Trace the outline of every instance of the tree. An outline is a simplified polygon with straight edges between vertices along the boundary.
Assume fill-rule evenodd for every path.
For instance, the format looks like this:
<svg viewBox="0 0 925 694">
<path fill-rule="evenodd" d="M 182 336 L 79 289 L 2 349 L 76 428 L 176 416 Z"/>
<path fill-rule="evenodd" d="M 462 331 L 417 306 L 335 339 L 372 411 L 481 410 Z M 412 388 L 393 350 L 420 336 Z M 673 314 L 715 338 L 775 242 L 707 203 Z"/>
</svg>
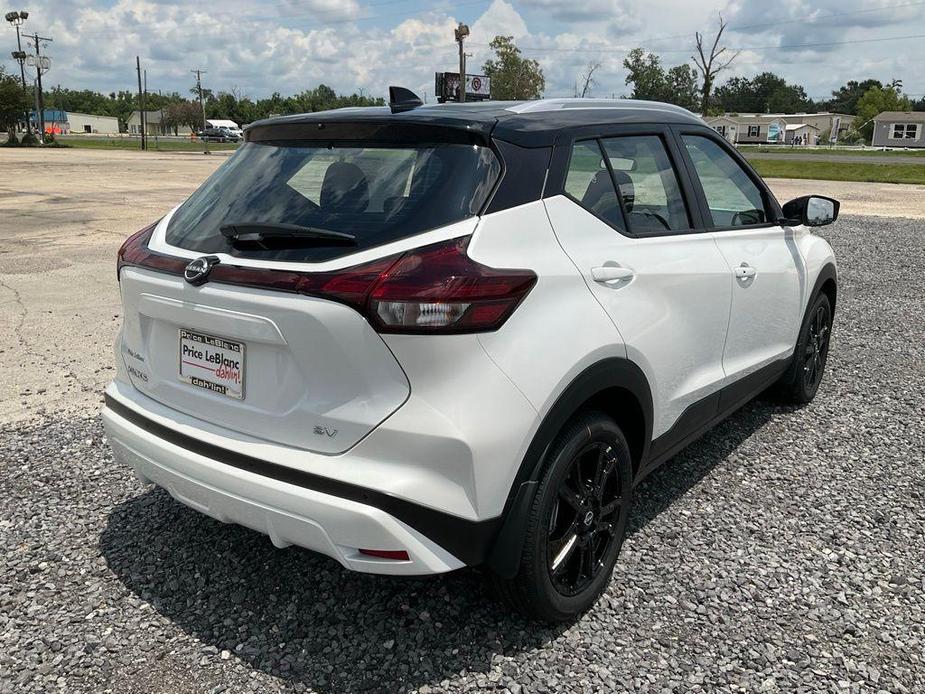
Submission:
<svg viewBox="0 0 925 694">
<path fill-rule="evenodd" d="M 879 80 L 873 79 L 867 79 L 860 82 L 853 80 L 849 81 L 838 89 L 832 92 L 832 98 L 822 105 L 831 112 L 856 115 L 858 102 L 865 92 L 873 87 L 882 88 L 882 84 Z"/>
<path fill-rule="evenodd" d="M 702 77 L 701 100 L 702 111 L 709 114 L 711 106 L 710 98 L 713 85 L 718 73 L 727 68 L 739 54 L 739 51 L 731 55 L 726 54 L 727 47 L 719 48 L 719 43 L 727 25 L 719 14 L 719 27 L 708 55 L 704 49 L 704 42 L 703 37 L 699 32 L 695 32 L 696 44 L 698 55 L 691 57 Z"/>
<path fill-rule="evenodd" d="M 174 135 L 178 135 L 178 129 L 182 126 L 187 127 L 194 131 L 198 130 L 201 126 L 202 122 L 202 117 L 200 108 L 198 102 L 184 99 L 167 104 L 162 110 L 162 122 L 166 128 L 173 129 Z"/>
<path fill-rule="evenodd" d="M 666 74 L 667 101 L 691 111 L 696 112 L 700 110 L 701 99 L 695 70 L 688 63 L 671 67 Z"/>
<path fill-rule="evenodd" d="M 647 53 L 640 48 L 635 48 L 629 52 L 622 63 L 627 72 L 625 83 L 634 87 L 629 98 L 659 101 L 664 101 L 668 95 L 667 88 L 667 78 L 659 57 L 655 54 Z"/>
<path fill-rule="evenodd" d="M 788 83 L 782 77 L 769 72 L 764 72 L 750 79 L 742 77 L 732 77 L 715 90 L 713 103 L 724 112 L 760 112 L 791 113 L 806 109 L 812 105 L 802 86 Z"/>
<path fill-rule="evenodd" d="M 857 112 L 854 122 L 854 129 L 860 132 L 868 143 L 871 139 L 873 130 L 873 118 L 880 113 L 886 111 L 904 111 L 912 109 L 910 101 L 896 89 L 892 87 L 875 87 L 867 90 L 857 102 Z"/>
<path fill-rule="evenodd" d="M 0 130 L 6 130 L 10 135 L 11 141 L 14 136 L 16 124 L 24 120 L 25 114 L 29 107 L 29 99 L 19 79 L 7 73 L 2 65 L 0 67 Z"/>
<path fill-rule="evenodd" d="M 485 61 L 482 69 L 485 75 L 490 78 L 492 98 L 500 100 L 520 100 L 540 98 L 545 87 L 545 78 L 537 60 L 524 58 L 518 48 L 514 45 L 512 36 L 496 36 L 489 45 L 496 57 Z"/>
<path fill-rule="evenodd" d="M 575 97 L 582 98 L 589 96 L 592 89 L 597 83 L 593 76 L 596 71 L 601 67 L 601 62 L 589 61 L 584 71 L 579 77 L 576 83 L 575 93 Z"/>
<path fill-rule="evenodd" d="M 639 47 L 629 52 L 622 63 L 627 70 L 626 85 L 633 84 L 632 98 L 659 101 L 674 104 L 693 111 L 699 110 L 699 88 L 695 71 L 688 65 L 684 64 L 671 67 L 666 71 L 662 66 L 660 59 L 657 55 L 645 52 Z"/>
<path fill-rule="evenodd" d="M 215 93 L 207 89 L 203 90 L 206 118 L 230 119 L 242 125 L 270 116 L 323 110 L 348 106 L 380 106 L 385 104 L 383 97 L 372 97 L 361 94 L 340 95 L 327 85 L 323 84 L 287 98 L 276 92 L 268 98 L 255 101 L 245 96 L 236 88 Z M 87 90 L 72 90 L 59 85 L 45 93 L 46 107 L 118 117 L 121 131 L 126 131 L 132 112 L 139 109 L 138 94 L 127 90 L 105 94 Z M 146 110 L 163 111 L 168 127 L 176 132 L 181 125 L 196 129 L 202 127 L 202 116 L 198 101 L 198 92 L 194 87 L 192 101 L 176 92 L 163 93 L 152 91 L 145 94 Z"/>
</svg>

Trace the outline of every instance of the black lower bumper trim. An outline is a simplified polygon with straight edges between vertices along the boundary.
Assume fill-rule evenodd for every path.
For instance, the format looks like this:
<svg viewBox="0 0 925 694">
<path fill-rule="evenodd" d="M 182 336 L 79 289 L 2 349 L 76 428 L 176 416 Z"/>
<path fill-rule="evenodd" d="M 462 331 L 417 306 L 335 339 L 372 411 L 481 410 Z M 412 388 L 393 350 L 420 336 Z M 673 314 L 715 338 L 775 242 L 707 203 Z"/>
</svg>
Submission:
<svg viewBox="0 0 925 694">
<path fill-rule="evenodd" d="M 105 405 L 111 411 L 159 439 L 223 464 L 286 483 L 377 508 L 402 521 L 468 565 L 477 565 L 484 562 L 500 526 L 500 517 L 484 521 L 471 521 L 419 505 L 379 491 L 266 461 L 202 441 L 155 422 L 106 394 Z"/>
</svg>

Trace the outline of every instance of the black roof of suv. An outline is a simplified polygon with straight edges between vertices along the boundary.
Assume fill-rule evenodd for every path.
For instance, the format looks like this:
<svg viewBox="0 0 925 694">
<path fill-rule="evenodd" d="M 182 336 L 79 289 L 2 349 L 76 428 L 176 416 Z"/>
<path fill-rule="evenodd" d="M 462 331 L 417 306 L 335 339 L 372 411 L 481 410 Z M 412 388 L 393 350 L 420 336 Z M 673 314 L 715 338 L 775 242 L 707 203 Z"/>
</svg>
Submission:
<svg viewBox="0 0 925 694">
<path fill-rule="evenodd" d="M 364 131 L 384 126 L 416 126 L 420 128 L 439 127 L 460 130 L 482 138 L 493 137 L 527 147 L 550 146 L 563 128 L 600 124 L 643 123 L 705 125 L 701 118 L 683 108 L 659 102 L 618 99 L 603 100 L 589 99 L 549 99 L 532 101 L 496 101 L 426 105 L 394 113 L 389 107 L 357 107 L 271 118 L 253 123 L 246 131 L 248 140 L 273 139 L 312 126 L 317 130 L 328 130 L 331 137 L 340 137 L 346 126 L 367 126 Z M 320 132 L 315 137 L 324 138 Z"/>
</svg>

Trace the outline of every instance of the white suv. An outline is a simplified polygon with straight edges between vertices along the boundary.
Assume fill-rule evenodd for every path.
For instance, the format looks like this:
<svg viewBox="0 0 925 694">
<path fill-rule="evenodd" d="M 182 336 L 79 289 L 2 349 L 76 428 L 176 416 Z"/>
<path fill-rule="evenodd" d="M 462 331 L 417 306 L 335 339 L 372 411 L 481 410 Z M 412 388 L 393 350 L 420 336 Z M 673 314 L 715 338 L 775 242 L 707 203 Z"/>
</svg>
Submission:
<svg viewBox="0 0 925 694">
<path fill-rule="evenodd" d="M 387 574 L 433 574 L 470 566 L 485 566 L 512 604 L 540 619 L 567 620 L 589 607 L 606 586 L 621 546 L 636 484 L 652 470 L 770 385 L 796 404 L 813 399 L 825 366 L 836 296 L 836 268 L 831 247 L 807 228 L 835 221 L 839 203 L 822 197 L 800 198 L 782 207 L 741 156 L 697 117 L 680 108 L 649 102 L 574 100 L 423 106 L 396 89 L 391 107 L 351 109 L 270 119 L 248 127 L 245 144 L 182 205 L 127 240 L 117 258 L 125 321 L 114 348 L 118 374 L 106 392 L 103 416 L 116 458 L 197 511 L 266 533 L 276 546 L 298 545 L 326 554 L 351 570 Z"/>
</svg>

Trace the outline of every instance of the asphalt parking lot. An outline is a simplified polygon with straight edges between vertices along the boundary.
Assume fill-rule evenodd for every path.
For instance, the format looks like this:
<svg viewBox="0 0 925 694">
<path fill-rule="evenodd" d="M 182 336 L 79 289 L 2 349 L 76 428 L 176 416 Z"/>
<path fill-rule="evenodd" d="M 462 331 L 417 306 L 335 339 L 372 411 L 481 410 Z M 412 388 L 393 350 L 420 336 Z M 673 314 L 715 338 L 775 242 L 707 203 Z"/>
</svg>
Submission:
<svg viewBox="0 0 925 694">
<path fill-rule="evenodd" d="M 643 483 L 614 579 L 598 606 L 574 625 L 550 629 L 505 613 L 473 570 L 418 581 L 351 574 L 329 559 L 295 548 L 275 550 L 264 536 L 198 515 L 113 464 L 97 415 L 102 385 L 111 377 L 109 345 L 119 320 L 113 256 L 120 239 L 178 201 L 216 165 L 209 157 L 166 155 L 51 160 L 42 172 L 0 156 L 0 199 L 0 576 L 0 692 L 475 691 L 859 691 L 916 692 L 925 690 L 925 300 L 918 277 L 925 263 L 921 197 L 898 209 L 920 219 L 856 215 L 880 197 L 872 187 L 850 193 L 871 200 L 823 232 L 837 250 L 841 284 L 828 372 L 816 401 L 799 411 L 760 398 L 683 452 Z M 774 182 L 782 198 L 813 190 L 833 195 L 838 184 Z M 34 192 L 39 174 L 61 184 Z M 148 186 L 139 192 L 134 183 L 144 172 Z"/>
</svg>

